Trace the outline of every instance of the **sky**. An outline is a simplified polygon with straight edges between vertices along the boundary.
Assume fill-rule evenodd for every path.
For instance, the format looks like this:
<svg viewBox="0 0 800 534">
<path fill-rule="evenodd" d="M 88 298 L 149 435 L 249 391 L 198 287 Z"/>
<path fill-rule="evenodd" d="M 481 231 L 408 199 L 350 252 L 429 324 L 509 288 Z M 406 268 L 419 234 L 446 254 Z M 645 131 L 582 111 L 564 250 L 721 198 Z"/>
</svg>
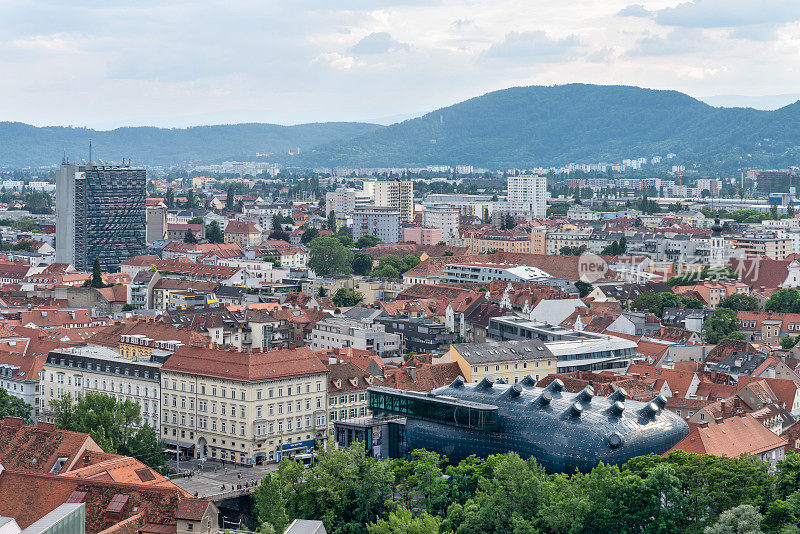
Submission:
<svg viewBox="0 0 800 534">
<path fill-rule="evenodd" d="M 725 95 L 713 104 L 748 105 L 740 96 L 772 97 L 752 101 L 755 106 L 774 107 L 800 98 L 800 0 L 691 0 L 687 1 L 545 0 L 204 0 L 182 1 L 124 0 L 0 0 L 0 120 L 42 125 L 68 125 L 107 129 L 120 126 L 151 125 L 166 127 L 245 122 L 297 123 L 347 120 L 389 123 L 510 86 L 573 83 L 622 84 L 681 91 L 696 97 Z"/>
</svg>

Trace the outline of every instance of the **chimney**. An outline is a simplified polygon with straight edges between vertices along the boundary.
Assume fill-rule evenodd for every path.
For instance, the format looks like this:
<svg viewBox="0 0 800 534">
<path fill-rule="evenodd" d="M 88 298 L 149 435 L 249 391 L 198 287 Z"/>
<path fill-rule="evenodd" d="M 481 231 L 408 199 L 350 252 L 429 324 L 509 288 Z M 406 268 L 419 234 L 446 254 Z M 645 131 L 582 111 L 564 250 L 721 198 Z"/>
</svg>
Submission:
<svg viewBox="0 0 800 534">
<path fill-rule="evenodd" d="M 8 428 L 15 428 L 17 429 L 22 427 L 23 423 L 23 419 L 21 418 L 9 416 L 5 416 L 3 420 L 3 427 Z"/>
<path fill-rule="evenodd" d="M 726 412 L 727 404 L 725 400 L 722 400 L 721 403 L 721 412 L 724 418 Z"/>
<path fill-rule="evenodd" d="M 412 381 L 416 382 L 417 380 L 417 368 L 414 366 L 409 366 L 405 369 L 407 370 L 407 374 L 411 377 Z"/>
<path fill-rule="evenodd" d="M 50 433 L 56 431 L 54 423 L 49 423 L 41 421 L 37 423 L 36 430 L 40 432 L 46 433 Z"/>
</svg>

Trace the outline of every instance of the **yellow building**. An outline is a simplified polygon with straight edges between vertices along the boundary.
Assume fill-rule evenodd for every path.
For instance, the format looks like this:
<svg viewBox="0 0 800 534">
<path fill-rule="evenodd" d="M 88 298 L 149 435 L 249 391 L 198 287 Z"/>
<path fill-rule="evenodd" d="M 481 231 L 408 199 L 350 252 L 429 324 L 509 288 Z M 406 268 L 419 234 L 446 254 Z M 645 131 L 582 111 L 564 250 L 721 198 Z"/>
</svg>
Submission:
<svg viewBox="0 0 800 534">
<path fill-rule="evenodd" d="M 310 450 L 327 437 L 327 368 L 313 351 L 305 347 L 263 352 L 236 352 L 204 347 L 191 346 L 178 349 L 161 368 L 162 426 L 161 436 L 169 445 L 198 458 L 214 458 L 247 465 L 278 461 L 283 457 Z"/>
<path fill-rule="evenodd" d="M 227 225 L 224 231 L 224 243 L 236 243 L 243 247 L 249 247 L 261 244 L 262 240 L 262 235 L 261 230 L 253 221 L 230 221 Z"/>
<path fill-rule="evenodd" d="M 531 253 L 533 240 L 538 234 L 530 233 L 520 230 L 503 230 L 492 228 L 482 228 L 477 230 L 473 230 L 466 233 L 464 239 L 464 243 L 469 249 L 473 253 L 479 254 L 495 250 L 499 251 L 515 253 Z"/>
<path fill-rule="evenodd" d="M 543 343 L 537 339 L 513 341 L 496 341 L 484 343 L 468 343 L 451 345 L 448 354 L 449 361 L 458 363 L 459 367 L 466 382 L 478 382 L 486 376 L 492 376 L 495 380 L 502 379 L 511 384 L 517 383 L 529 375 L 534 379 L 538 381 L 546 376 L 557 372 L 557 359 Z"/>
</svg>

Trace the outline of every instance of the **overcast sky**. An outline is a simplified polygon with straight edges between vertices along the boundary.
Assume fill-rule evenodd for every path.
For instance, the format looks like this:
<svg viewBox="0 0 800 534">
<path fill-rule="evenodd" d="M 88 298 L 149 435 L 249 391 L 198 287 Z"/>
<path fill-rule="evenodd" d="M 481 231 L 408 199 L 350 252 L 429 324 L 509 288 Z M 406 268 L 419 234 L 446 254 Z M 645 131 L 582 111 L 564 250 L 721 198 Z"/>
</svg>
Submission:
<svg viewBox="0 0 800 534">
<path fill-rule="evenodd" d="M 800 0 L 738 0 L 646 1 L 640 4 L 611 0 L 206 0 L 158 2 L 150 0 L 0 0 L 0 120 L 107 128 L 125 125 L 185 126 L 199 124 L 246 122 L 294 123 L 337 120 L 386 120 L 408 117 L 507 86 L 577 82 L 632 85 L 679 90 L 698 97 L 714 95 L 774 95 L 800 93 Z"/>
</svg>

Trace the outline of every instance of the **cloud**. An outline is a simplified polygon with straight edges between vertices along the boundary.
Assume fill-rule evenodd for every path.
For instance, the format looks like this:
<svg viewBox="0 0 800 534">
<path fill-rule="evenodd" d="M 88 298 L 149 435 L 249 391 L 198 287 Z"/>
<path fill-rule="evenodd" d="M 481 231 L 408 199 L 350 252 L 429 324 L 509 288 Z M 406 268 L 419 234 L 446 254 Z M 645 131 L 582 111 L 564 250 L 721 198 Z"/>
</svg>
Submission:
<svg viewBox="0 0 800 534">
<path fill-rule="evenodd" d="M 502 42 L 493 44 L 485 53 L 485 57 L 492 59 L 521 59 L 544 63 L 569 61 L 581 54 L 581 43 L 573 34 L 561 39 L 550 39 L 544 31 L 530 31 L 526 32 L 510 32 Z"/>
<path fill-rule="evenodd" d="M 469 19 L 458 19 L 454 21 L 453 21 L 451 25 L 451 27 L 455 28 L 460 30 L 461 29 L 465 27 L 473 25 L 473 21 Z"/>
<path fill-rule="evenodd" d="M 618 16 L 648 18 L 653 16 L 653 12 L 646 9 L 643 5 L 639 4 L 633 4 L 627 6 L 621 10 L 617 14 Z"/>
<path fill-rule="evenodd" d="M 730 34 L 730 38 L 737 39 L 761 42 L 766 42 L 773 41 L 778 37 L 777 26 L 772 24 L 760 24 L 758 25 L 742 26 L 734 28 Z"/>
<path fill-rule="evenodd" d="M 715 28 L 745 26 L 761 24 L 780 24 L 800 20 L 800 3 L 796 0 L 762 0 L 757 2 L 752 0 L 694 0 L 681 3 L 674 7 L 666 8 L 656 11 L 655 18 L 657 24 L 693 28 Z"/>
<path fill-rule="evenodd" d="M 395 41 L 388 32 L 378 32 L 370 34 L 363 38 L 350 48 L 350 52 L 356 54 L 382 54 L 401 50 L 405 50 L 409 48 L 408 44 Z"/>
<path fill-rule="evenodd" d="M 706 48 L 702 43 L 708 41 L 702 30 L 690 29 L 681 29 L 679 30 L 674 30 L 664 36 L 656 35 L 650 35 L 637 40 L 633 49 L 629 50 L 628 55 L 633 56 L 662 56 L 688 54 L 699 51 L 701 47 Z"/>
<path fill-rule="evenodd" d="M 335 69 L 342 70 L 348 70 L 358 66 L 364 66 L 366 63 L 351 56 L 346 56 L 336 52 L 331 53 L 325 53 L 321 54 L 314 59 L 311 63 L 320 63 L 325 64 Z"/>
</svg>

